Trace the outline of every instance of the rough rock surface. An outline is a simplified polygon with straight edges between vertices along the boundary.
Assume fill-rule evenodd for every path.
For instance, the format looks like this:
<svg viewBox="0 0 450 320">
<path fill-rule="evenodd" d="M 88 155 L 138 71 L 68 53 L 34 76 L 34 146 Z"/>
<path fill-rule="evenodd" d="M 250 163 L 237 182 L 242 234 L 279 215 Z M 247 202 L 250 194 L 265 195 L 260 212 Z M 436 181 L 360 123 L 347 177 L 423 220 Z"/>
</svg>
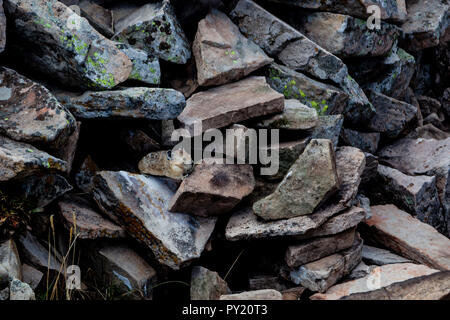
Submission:
<svg viewBox="0 0 450 320">
<path fill-rule="evenodd" d="M 132 64 L 128 57 L 117 49 L 112 41 L 107 39 L 99 33 L 83 18 L 57 0 L 5 0 L 4 5 L 7 16 L 14 26 L 15 36 L 26 43 L 33 51 L 27 53 L 27 58 L 23 62 L 69 86 L 98 89 L 109 89 L 128 79 L 132 68 Z"/>
<path fill-rule="evenodd" d="M 269 58 L 257 45 L 243 36 L 236 25 L 223 13 L 217 10 L 213 9 L 204 19 L 199 22 L 197 33 L 193 45 L 193 51 L 197 67 L 197 77 L 198 83 L 203 86 L 221 85 L 233 81 L 239 80 L 254 71 L 265 65 L 270 63 L 274 60 Z"/>
<path fill-rule="evenodd" d="M 22 279 L 22 271 L 19 253 L 16 246 L 14 241 L 11 239 L 0 243 L 0 284 L 8 283 L 12 279 L 16 278 L 17 279 Z"/>
<path fill-rule="evenodd" d="M 183 111 L 177 118 L 187 130 L 194 135 L 194 125 L 202 124 L 202 133 L 208 129 L 225 127 L 234 123 L 253 118 L 283 111 L 284 105 L 284 100 L 283 96 L 272 89 L 266 82 L 264 77 L 257 77 L 253 76 L 240 81 L 224 85 L 195 94 L 189 98 Z"/>
<path fill-rule="evenodd" d="M 354 130 L 344 128 L 341 133 L 341 137 L 345 143 L 349 145 L 357 148 L 365 152 L 374 153 L 376 152 L 380 138 L 380 133 L 374 132 L 361 132 Z"/>
<path fill-rule="evenodd" d="M 334 149 L 337 147 L 340 133 L 342 129 L 342 126 L 345 118 L 341 115 L 328 115 L 326 116 L 319 116 L 317 126 L 312 130 L 311 137 L 313 139 L 328 139 L 332 141 Z"/>
<path fill-rule="evenodd" d="M 193 162 L 189 153 L 182 149 L 178 149 L 174 151 L 160 151 L 152 152 L 142 158 L 138 165 L 138 167 L 141 173 L 159 176 L 165 176 L 177 180 L 181 180 L 193 169 Z"/>
<path fill-rule="evenodd" d="M 35 268 L 27 264 L 22 264 L 23 282 L 29 284 L 32 289 L 35 290 L 38 286 L 42 279 L 44 275 L 44 274 Z"/>
<path fill-rule="evenodd" d="M 335 163 L 335 157 L 333 147 L 330 140 L 320 139 L 313 139 L 308 145 L 305 150 L 291 167 L 287 174 L 274 193 L 263 199 L 255 203 L 253 207 L 255 214 L 266 220 L 273 220 L 285 218 L 290 218 L 311 213 L 321 204 L 325 201 L 338 189 L 340 184 Z"/>
<path fill-rule="evenodd" d="M 110 216 L 127 230 L 129 234 L 150 247 L 160 263 L 164 264 L 176 270 L 189 261 L 200 256 L 214 228 L 216 220 L 215 218 L 195 218 L 186 214 L 169 212 L 167 208 L 169 201 L 173 197 L 174 191 L 169 183 L 159 178 L 122 172 L 101 171 L 95 178 L 94 198 L 104 213 Z"/>
<path fill-rule="evenodd" d="M 38 239 L 29 232 L 25 233 L 27 234 L 20 236 L 18 244 L 20 248 L 23 260 L 43 272 L 49 270 L 58 272 L 62 271 L 62 267 L 59 259 L 52 254 L 49 254 L 48 248 L 45 248 L 42 244 L 38 242 Z"/>
<path fill-rule="evenodd" d="M 192 269 L 191 279 L 190 296 L 191 300 L 218 300 L 223 295 L 230 293 L 227 283 L 215 272 L 200 266 L 197 266 Z"/>
<path fill-rule="evenodd" d="M 223 214 L 230 211 L 245 197 L 253 191 L 255 184 L 252 167 L 250 165 L 209 163 L 205 160 L 201 163 L 196 165 L 194 170 L 182 183 L 168 205 L 170 212 L 181 212 L 201 216 L 215 216 Z"/>
<path fill-rule="evenodd" d="M 262 290 L 248 291 L 240 293 L 232 294 L 222 295 L 219 300 L 282 300 L 282 294 L 279 292 L 275 290 L 271 289 L 264 289 Z"/>
<path fill-rule="evenodd" d="M 364 245 L 362 251 L 362 257 L 363 261 L 370 265 L 376 265 L 380 266 L 388 264 L 401 263 L 411 262 L 411 261 L 395 254 L 387 250 L 374 247 L 366 245 Z"/>
<path fill-rule="evenodd" d="M 6 18 L 4 13 L 3 4 L 3 0 L 0 0 L 0 53 L 3 51 L 6 45 Z"/>
<path fill-rule="evenodd" d="M 318 115 L 316 110 L 305 105 L 294 99 L 285 100 L 284 111 L 280 114 L 275 115 L 265 119 L 258 123 L 259 126 L 266 127 L 273 129 L 307 130 L 315 127 L 318 121 Z"/>
<path fill-rule="evenodd" d="M 10 295 L 9 293 L 10 300 L 35 300 L 35 295 L 33 291 L 29 285 L 17 279 L 15 279 L 11 281 L 10 286 Z"/>
</svg>

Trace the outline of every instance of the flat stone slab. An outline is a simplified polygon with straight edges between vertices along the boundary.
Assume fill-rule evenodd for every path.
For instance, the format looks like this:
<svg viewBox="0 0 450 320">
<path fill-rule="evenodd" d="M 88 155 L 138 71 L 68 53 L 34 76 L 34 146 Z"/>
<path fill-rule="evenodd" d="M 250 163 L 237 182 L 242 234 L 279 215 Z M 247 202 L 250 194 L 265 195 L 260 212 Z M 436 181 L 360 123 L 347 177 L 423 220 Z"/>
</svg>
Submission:
<svg viewBox="0 0 450 320">
<path fill-rule="evenodd" d="M 265 198 L 260 200 L 253 205 L 253 209 L 255 214 L 266 220 L 275 220 L 285 218 L 289 218 L 312 213 L 318 206 L 329 198 L 339 187 L 340 183 L 337 172 L 335 161 L 335 156 L 332 144 L 330 140 L 320 139 L 313 139 L 307 146 L 304 151 L 291 167 L 283 180 L 278 186 L 274 193 Z"/>
<path fill-rule="evenodd" d="M 362 251 L 362 257 L 363 261 L 370 265 L 376 265 L 380 266 L 388 264 L 401 263 L 411 262 L 411 261 L 395 254 L 387 250 L 366 245 L 364 245 Z"/>
<path fill-rule="evenodd" d="M 114 118 L 144 119 L 153 120 L 164 120 L 176 118 L 181 112 L 185 106 L 185 99 L 182 93 L 172 89 L 136 87 L 112 91 L 101 91 L 103 92 L 88 91 L 79 96 L 67 93 L 56 93 L 60 102 L 73 113 L 76 118 L 85 119 Z"/>
<path fill-rule="evenodd" d="M 368 276 L 336 285 L 330 288 L 324 293 L 315 294 L 309 298 L 312 300 L 337 300 L 355 293 L 367 292 L 379 289 L 391 285 L 391 284 L 401 282 L 410 279 L 428 275 L 438 272 L 438 270 L 432 269 L 427 266 L 409 263 L 402 263 L 400 264 L 390 264 L 375 268 L 371 272 Z"/>
<path fill-rule="evenodd" d="M 404 257 L 427 265 L 433 268 L 443 270 L 450 270 L 450 240 L 436 231 L 436 230 L 427 224 L 421 222 L 405 212 L 400 210 L 393 205 L 384 205 L 380 206 L 371 206 L 372 217 L 365 222 L 370 229 L 369 236 L 379 243 Z"/>
<path fill-rule="evenodd" d="M 240 293 L 234 294 L 222 295 L 219 300 L 282 300 L 282 294 L 278 291 L 271 289 L 264 289 L 262 290 L 248 291 Z"/>
<path fill-rule="evenodd" d="M 49 254 L 48 248 L 46 248 L 40 243 L 39 243 L 37 238 L 29 232 L 26 232 L 26 234 L 19 237 L 18 243 L 23 260 L 33 266 L 37 268 L 42 272 L 46 272 L 50 270 L 54 272 L 62 272 L 63 270 L 59 258 L 55 257 L 52 252 Z"/>
<path fill-rule="evenodd" d="M 226 282 L 219 276 L 217 272 L 212 271 L 200 266 L 195 266 L 192 270 L 191 276 L 191 280 L 190 295 L 191 300 L 218 300 L 223 295 L 231 293 Z"/>
<path fill-rule="evenodd" d="M 72 229 L 76 231 L 80 239 L 114 238 L 126 237 L 125 231 L 123 228 L 113 223 L 94 210 L 90 203 L 79 197 L 73 196 L 59 202 L 58 205 L 63 219 L 62 219 L 65 226 L 68 230 Z"/>
<path fill-rule="evenodd" d="M 23 143 L 14 141 L 0 135 L 0 181 L 7 181 L 16 178 L 21 178 L 32 175 L 37 172 L 47 172 L 51 171 L 60 172 L 67 172 L 66 162 L 52 156 L 45 152 L 41 151 L 30 145 Z"/>
<path fill-rule="evenodd" d="M 38 84 L 19 74 L 13 70 L 1 67 L 0 70 L 0 132 L 14 140 L 30 143 L 36 143 L 48 145 L 52 145 L 56 147 L 63 145 L 75 129 L 76 126 L 75 119 L 56 99 L 46 88 Z"/>
<path fill-rule="evenodd" d="M 243 80 L 204 91 L 193 95 L 187 100 L 185 108 L 178 118 L 182 125 L 192 134 L 194 134 L 194 124 L 202 124 L 202 132 L 212 128 L 220 128 L 249 119 L 283 111 L 284 107 L 284 99 L 283 95 L 273 90 L 266 82 L 264 77 L 259 77 L 253 76 Z"/>
<path fill-rule="evenodd" d="M 132 236 L 150 247 L 159 262 L 177 270 L 183 265 L 200 256 L 215 226 L 216 218 L 209 218 L 195 217 L 181 213 L 172 213 L 168 211 L 168 204 L 175 192 L 175 186 L 160 178 L 134 174 L 122 171 L 117 172 L 107 171 L 102 171 L 95 176 L 94 198 L 102 211 L 121 225 Z"/>
<path fill-rule="evenodd" d="M 184 180 L 171 200 L 169 206 L 169 211 L 187 213 L 199 216 L 215 216 L 223 214 L 232 210 L 241 200 L 252 192 L 255 186 L 255 180 L 253 174 L 253 169 L 251 165 L 241 164 L 224 164 L 210 163 L 205 161 L 196 165 L 194 171 Z"/>
<path fill-rule="evenodd" d="M 208 15 L 199 22 L 197 31 L 193 45 L 193 51 L 197 67 L 197 78 L 199 85 L 204 86 L 219 85 L 238 80 L 244 77 L 263 66 L 270 63 L 274 60 L 270 58 L 254 42 L 244 37 L 240 32 L 238 27 L 223 13 L 213 8 Z"/>
</svg>

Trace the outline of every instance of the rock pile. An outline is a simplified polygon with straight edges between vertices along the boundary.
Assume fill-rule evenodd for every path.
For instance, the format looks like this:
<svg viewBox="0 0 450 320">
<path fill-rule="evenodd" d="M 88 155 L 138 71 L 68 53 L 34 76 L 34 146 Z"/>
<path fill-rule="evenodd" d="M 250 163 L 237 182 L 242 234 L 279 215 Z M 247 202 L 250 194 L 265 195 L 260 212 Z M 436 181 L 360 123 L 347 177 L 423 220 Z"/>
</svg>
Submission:
<svg viewBox="0 0 450 320">
<path fill-rule="evenodd" d="M 371 1 L 380 11 L 381 22 L 372 19 L 367 1 L 304 1 L 294 0 L 172 1 L 32 0 L 0 0 L 0 300 L 25 300 L 88 297 L 94 299 L 135 299 L 188 298 L 195 300 L 221 300 L 442 299 L 450 296 L 450 4 L 446 1 Z"/>
</svg>

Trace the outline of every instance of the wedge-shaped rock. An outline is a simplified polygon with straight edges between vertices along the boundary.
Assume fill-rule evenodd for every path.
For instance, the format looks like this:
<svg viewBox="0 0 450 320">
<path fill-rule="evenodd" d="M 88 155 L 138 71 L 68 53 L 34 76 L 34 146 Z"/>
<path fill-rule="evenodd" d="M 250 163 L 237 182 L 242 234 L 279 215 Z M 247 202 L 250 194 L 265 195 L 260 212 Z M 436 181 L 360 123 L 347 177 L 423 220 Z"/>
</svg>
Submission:
<svg viewBox="0 0 450 320">
<path fill-rule="evenodd" d="M 181 212 L 201 216 L 215 216 L 223 214 L 230 211 L 245 197 L 253 191 L 255 184 L 255 180 L 253 174 L 253 169 L 251 165 L 241 164 L 219 164 L 205 160 L 201 163 L 196 165 L 194 170 L 181 184 L 179 188 L 169 203 L 169 210 L 172 212 Z"/>
<path fill-rule="evenodd" d="M 335 0 L 327 1 L 305 0 L 270 0 L 271 2 L 284 3 L 300 7 L 306 9 L 335 12 L 363 18 L 368 18 L 371 14 L 371 12 L 367 10 L 370 5 L 377 5 L 381 11 L 381 19 L 399 22 L 406 19 L 406 9 L 405 0 L 373 0 L 369 1 L 365 0 L 361 1 L 351 1 Z"/>
<path fill-rule="evenodd" d="M 64 225 L 68 230 L 72 229 L 76 231 L 80 239 L 114 238 L 125 237 L 125 230 L 121 227 L 113 223 L 94 210 L 93 206 L 87 201 L 79 197 L 71 196 L 58 203 Z"/>
<path fill-rule="evenodd" d="M 132 64 L 132 70 L 130 74 L 129 79 L 138 81 L 149 84 L 159 84 L 161 75 L 159 59 L 150 55 L 145 51 L 137 49 L 129 45 L 122 43 L 116 43 L 116 47 L 125 54 L 131 60 Z"/>
<path fill-rule="evenodd" d="M 88 155 L 83 161 L 78 171 L 75 175 L 75 182 L 78 188 L 86 193 L 90 193 L 93 187 L 93 179 L 96 174 L 96 172 L 100 170 L 92 158 Z"/>
<path fill-rule="evenodd" d="M 380 133 L 376 132 L 362 132 L 345 128 L 341 131 L 341 137 L 344 142 L 349 145 L 357 148 L 363 151 L 371 153 L 375 153 L 377 151 L 378 145 L 380 138 Z"/>
<path fill-rule="evenodd" d="M 397 253 L 402 256 L 427 265 L 433 268 L 443 270 L 450 270 L 450 240 L 436 231 L 436 230 L 427 224 L 421 222 L 405 212 L 392 205 L 371 206 L 372 217 L 365 222 L 369 229 L 367 234 L 377 242 Z"/>
<path fill-rule="evenodd" d="M 364 93 L 357 83 L 348 74 L 347 66 L 337 57 L 322 48 L 310 40 L 298 31 L 284 22 L 277 18 L 261 7 L 250 0 L 240 0 L 231 13 L 231 16 L 237 24 L 244 35 L 252 40 L 270 55 L 277 58 L 286 66 L 297 71 L 304 71 L 320 79 L 333 81 L 341 87 L 350 97 L 350 102 L 346 109 L 347 118 L 351 121 L 357 122 L 364 118 L 368 117 L 373 111 L 372 107 Z"/>
<path fill-rule="evenodd" d="M 273 129 L 280 129 L 303 130 L 310 129 L 315 127 L 318 121 L 318 115 L 316 109 L 307 106 L 294 99 L 285 100 L 285 104 L 284 111 L 280 114 L 275 115 L 269 118 L 265 119 L 258 123 L 259 126 L 272 128 Z"/>
<path fill-rule="evenodd" d="M 175 270 L 193 259 L 198 258 L 203 250 L 215 226 L 216 218 L 195 218 L 186 214 L 169 212 L 167 208 L 169 201 L 174 196 L 175 187 L 168 182 L 155 177 L 133 174 L 122 171 L 118 172 L 102 171 L 95 178 L 94 198 L 104 213 L 110 216 L 127 230 L 129 234 L 150 247 L 159 262 L 168 266 Z"/>
<path fill-rule="evenodd" d="M 227 126 L 231 124 L 253 118 L 283 111 L 284 107 L 284 99 L 283 95 L 273 90 L 266 82 L 264 77 L 255 77 L 253 76 L 240 81 L 228 84 L 195 94 L 189 98 L 183 111 L 177 118 L 188 131 L 194 135 L 194 126 L 201 124 L 203 131 L 213 128 L 219 128 Z"/>
<path fill-rule="evenodd" d="M 321 259 L 304 265 L 291 271 L 290 275 L 291 279 L 294 283 L 299 284 L 315 292 L 324 292 L 343 277 L 350 273 L 361 261 L 361 254 L 363 243 L 358 235 L 355 239 L 351 248 L 344 250 L 340 252 Z"/>
<path fill-rule="evenodd" d="M 23 260 L 37 268 L 42 272 L 46 272 L 50 270 L 54 272 L 63 272 L 62 268 L 61 263 L 58 258 L 53 255 L 53 252 L 49 253 L 48 248 L 46 248 L 40 243 L 39 243 L 37 238 L 29 232 L 26 232 L 26 234 L 21 236 L 18 241 L 18 243 Z"/>
<path fill-rule="evenodd" d="M 59 103 L 53 95 L 44 87 L 22 76 L 13 70 L 1 67 L 0 72 L 0 132 L 15 140 L 31 143 L 50 144 L 56 147 L 60 146 L 65 143 L 67 139 L 74 130 L 76 125 L 74 117 L 63 107 Z"/>
<path fill-rule="evenodd" d="M 22 279 L 22 271 L 20 259 L 18 251 L 14 241 L 12 239 L 0 242 L 0 285 L 8 284 L 10 280 L 15 278 Z"/>
<path fill-rule="evenodd" d="M 265 221 L 256 216 L 251 208 L 245 208 L 233 215 L 230 219 L 226 228 L 226 238 L 231 241 L 253 238 L 262 238 L 280 236 L 294 236 L 303 235 L 318 228 L 328 220 L 332 216 L 352 206 L 352 201 L 356 197 L 359 185 L 365 164 L 365 158 L 364 153 L 355 148 L 349 147 L 344 147 L 337 150 L 336 155 L 336 166 L 339 178 L 341 182 L 340 190 L 331 203 L 324 206 L 313 214 L 275 221 Z"/>
<path fill-rule="evenodd" d="M 58 158 L 67 162 L 67 173 L 69 174 L 71 173 L 73 164 L 78 146 L 79 139 L 81 130 L 81 121 L 76 121 L 76 127 L 72 134 L 68 138 L 65 144 L 58 148 L 57 149 L 53 148 L 51 149 L 51 153 Z"/>
<path fill-rule="evenodd" d="M 440 230 L 445 226 L 445 220 L 440 209 L 440 203 L 436 185 L 436 178 L 433 176 L 412 176 L 406 175 L 395 169 L 382 165 L 378 165 L 378 179 L 377 188 L 380 193 L 376 195 L 380 203 L 392 203 L 400 208 L 412 214 L 421 221 L 427 223 Z"/>
<path fill-rule="evenodd" d="M 401 26 L 404 35 L 405 48 L 412 51 L 419 51 L 431 47 L 437 46 L 440 42 L 444 42 L 450 40 L 450 4 L 446 1 L 434 0 L 424 1 L 414 0 L 412 1 L 407 1 L 408 7 L 408 13 L 406 21 Z"/>
<path fill-rule="evenodd" d="M 355 229 L 353 228 L 338 234 L 307 240 L 301 243 L 288 246 L 285 256 L 285 261 L 289 267 L 294 268 L 302 265 L 322 258 L 351 247 L 354 241 L 355 235 Z"/>
<path fill-rule="evenodd" d="M 181 64 L 185 64 L 191 56 L 190 46 L 178 22 L 171 4 L 168 0 L 163 0 L 162 2 L 152 3 L 148 3 L 115 22 L 115 36 L 112 38 L 117 41 L 129 44 L 139 49 L 146 51 L 150 54 L 155 55 L 164 60 L 175 63 Z"/>
<path fill-rule="evenodd" d="M 318 12 L 303 14 L 289 14 L 287 21 L 307 37 L 325 49 L 333 54 L 343 58 L 354 57 L 381 56 L 385 55 L 389 52 L 399 35 L 399 29 L 395 26 L 387 23 L 381 22 L 380 29 L 369 29 L 366 20 L 364 20 L 347 15 L 338 14 L 327 12 Z"/>
<path fill-rule="evenodd" d="M 79 7 L 81 15 L 86 18 L 93 27 L 108 38 L 112 37 L 114 34 L 113 19 L 113 15 L 111 11 L 103 7 L 92 0 L 81 0 L 76 2 Z M 65 4 L 67 5 L 72 1 L 68 0 Z"/>
<path fill-rule="evenodd" d="M 226 282 L 219 276 L 217 272 L 211 271 L 201 266 L 197 266 L 192 269 L 191 278 L 190 296 L 191 300 L 219 300 L 220 297 L 231 292 Z"/>
<path fill-rule="evenodd" d="M 327 115 L 325 116 L 319 116 L 317 125 L 313 129 L 311 135 L 311 139 L 328 139 L 332 141 L 334 149 L 336 149 L 338 144 L 339 138 L 344 120 L 344 117 L 341 115 Z"/>
<path fill-rule="evenodd" d="M 349 300 L 436 300 L 447 299 L 450 294 L 450 271 L 442 271 L 423 276 L 413 278 L 403 281 L 394 283 L 380 289 L 367 292 L 355 293 L 343 297 L 340 299 Z"/>
<path fill-rule="evenodd" d="M 56 79 L 66 85 L 85 88 L 100 89 L 109 89 L 126 80 L 131 72 L 132 65 L 128 57 L 115 47 L 114 43 L 103 36 L 94 29 L 85 18 L 83 18 L 57 0 L 6 0 L 4 4 L 6 13 L 14 27 L 13 31 L 15 36 L 22 46 L 27 45 L 26 56 L 23 62 L 35 69 Z"/>
<path fill-rule="evenodd" d="M 4 13 L 3 4 L 3 0 L 1 0 L 0 3 L 0 53 L 3 52 L 4 49 L 6 45 L 6 18 Z"/>
<path fill-rule="evenodd" d="M 318 139 L 313 139 L 289 170 L 286 176 L 277 188 L 274 193 L 263 199 L 255 203 L 253 207 L 255 214 L 266 220 L 274 220 L 286 218 L 290 218 L 311 213 L 322 203 L 326 200 L 338 189 L 340 184 L 336 168 L 334 151 L 330 140 Z"/>
<path fill-rule="evenodd" d="M 87 119 L 110 118 L 128 118 L 158 120 L 174 119 L 178 116 L 185 106 L 185 99 L 182 93 L 171 89 L 135 87 L 119 90 L 98 92 L 92 91 L 88 91 L 79 96 L 69 93 L 57 93 L 57 96 L 61 103 L 73 113 L 76 118 Z"/>
<path fill-rule="evenodd" d="M 275 290 L 271 289 L 262 289 L 264 290 L 247 291 L 240 293 L 234 294 L 222 295 L 219 300 L 282 300 L 282 294 L 279 292 Z"/>
<path fill-rule="evenodd" d="M 26 177 L 38 172 L 46 172 L 53 171 L 66 172 L 66 162 L 52 156 L 45 152 L 39 150 L 30 145 L 20 142 L 16 142 L 5 137 L 0 137 L 0 181 L 5 181 L 16 178 Z"/>
<path fill-rule="evenodd" d="M 238 80 L 265 65 L 270 63 L 274 60 L 268 57 L 257 45 L 243 36 L 236 25 L 224 14 L 217 10 L 213 9 L 206 17 L 199 22 L 197 31 L 193 45 L 193 51 L 197 67 L 197 79 L 199 84 L 203 86 L 219 85 Z"/>
<path fill-rule="evenodd" d="M 313 108 L 320 108 L 321 113 L 334 114 L 339 114 L 343 112 L 348 100 L 348 95 L 340 89 L 331 85 L 320 82 L 310 78 L 303 74 L 290 69 L 282 65 L 273 63 L 267 68 L 266 77 L 267 81 L 273 89 L 283 94 L 286 99 L 297 99 L 303 104 Z"/>
<path fill-rule="evenodd" d="M 389 137 L 395 137 L 400 134 L 409 122 L 416 116 L 417 108 L 410 104 L 395 99 L 371 90 L 369 98 L 374 106 L 376 111 L 372 118 L 367 122 L 367 128 L 376 132 L 382 133 Z"/>
<path fill-rule="evenodd" d="M 388 264 L 401 263 L 411 262 L 411 261 L 395 254 L 387 250 L 374 247 L 366 245 L 364 245 L 362 251 L 362 257 L 363 261 L 370 265 L 376 265 L 380 266 Z"/>
<path fill-rule="evenodd" d="M 22 264 L 23 282 L 28 284 L 34 290 L 37 288 L 42 279 L 44 275 L 42 272 L 31 266 L 27 264 Z"/>
<path fill-rule="evenodd" d="M 375 290 L 386 287 L 394 283 L 402 282 L 406 280 L 423 276 L 430 275 L 439 271 L 423 265 L 408 263 L 402 263 L 400 264 L 392 264 L 386 265 L 373 269 L 368 276 L 358 279 L 339 284 L 328 289 L 327 292 L 315 294 L 309 298 L 312 300 L 337 300 L 355 293 L 369 292 Z"/>
</svg>

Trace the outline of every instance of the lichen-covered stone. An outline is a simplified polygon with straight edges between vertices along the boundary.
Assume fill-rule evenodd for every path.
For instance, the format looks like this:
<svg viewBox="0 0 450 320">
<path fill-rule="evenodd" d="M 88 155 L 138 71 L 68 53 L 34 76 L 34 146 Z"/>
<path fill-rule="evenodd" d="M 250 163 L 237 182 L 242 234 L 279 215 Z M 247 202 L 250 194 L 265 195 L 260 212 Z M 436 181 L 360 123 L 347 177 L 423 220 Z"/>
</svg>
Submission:
<svg viewBox="0 0 450 320">
<path fill-rule="evenodd" d="M 56 95 L 60 102 L 74 114 L 76 118 L 87 119 L 110 118 L 127 118 L 157 120 L 169 119 L 173 119 L 177 117 L 183 109 L 185 105 L 185 98 L 181 93 L 172 89 L 155 88 L 137 87 L 119 90 L 95 92 L 96 91 L 88 91 L 79 96 L 59 91 Z"/>
<path fill-rule="evenodd" d="M 168 211 L 167 206 L 175 191 L 174 185 L 160 178 L 129 173 L 122 171 L 117 172 L 107 171 L 101 171 L 95 178 L 95 187 L 93 191 L 94 198 L 102 211 L 113 219 L 126 229 L 129 234 L 141 242 L 149 246 L 158 261 L 176 270 L 187 263 L 200 256 L 215 226 L 216 218 L 195 217 L 181 213 L 172 213 Z"/>
<path fill-rule="evenodd" d="M 328 139 L 332 141 L 334 149 L 336 149 L 338 144 L 339 138 L 342 128 L 344 121 L 344 117 L 341 115 L 328 115 L 324 116 L 319 116 L 317 125 L 313 129 L 310 137 L 313 139 Z"/>
<path fill-rule="evenodd" d="M 24 283 L 17 279 L 13 279 L 10 284 L 10 292 L 9 296 L 10 300 L 36 300 L 34 292 L 28 284 Z"/>
<path fill-rule="evenodd" d="M 14 34 L 18 41 L 23 41 L 27 46 L 23 53 L 25 57 L 23 62 L 35 69 L 67 85 L 76 87 L 96 89 L 109 89 L 126 80 L 129 76 L 132 66 L 131 62 L 126 55 L 119 51 L 112 42 L 96 31 L 88 22 L 62 3 L 55 0 L 6 0 L 4 4 L 6 13 L 14 28 Z"/>
<path fill-rule="evenodd" d="M 285 218 L 290 218 L 311 213 L 321 204 L 326 200 L 338 189 L 340 182 L 336 170 L 334 150 L 330 140 L 318 139 L 312 139 L 304 151 L 297 160 L 291 167 L 283 180 L 279 185 L 273 194 L 255 203 L 253 207 L 255 214 L 266 220 L 273 220 Z"/>
<path fill-rule="evenodd" d="M 306 106 L 297 100 L 293 99 L 285 100 L 285 106 L 283 112 L 262 120 L 262 121 L 258 123 L 258 126 L 271 128 L 272 129 L 279 129 L 302 130 L 310 129 L 315 127 L 318 121 L 318 115 L 316 109 Z"/>
<path fill-rule="evenodd" d="M 100 171 L 98 167 L 91 157 L 88 155 L 83 161 L 79 169 L 75 175 L 75 182 L 78 188 L 84 192 L 88 193 L 92 190 L 93 186 L 93 178 L 96 174 L 97 171 Z"/>
<path fill-rule="evenodd" d="M 132 45 L 132 46 L 145 51 L 162 59 L 171 62 L 181 64 L 185 64 L 191 56 L 190 46 L 178 22 L 171 4 L 168 0 L 163 0 L 162 2 L 156 3 L 149 3 L 141 7 L 115 22 L 115 33 L 114 40 Z"/>
<path fill-rule="evenodd" d="M 195 266 L 192 270 L 191 277 L 190 296 L 191 300 L 219 300 L 220 296 L 231 293 L 226 282 L 219 276 L 217 272 L 211 271 L 203 267 L 199 266 Z"/>
<path fill-rule="evenodd" d="M 46 88 L 22 76 L 13 70 L 1 67 L 0 70 L 0 132 L 5 135 L 15 140 L 24 142 L 51 145 L 54 147 L 60 147 L 65 144 L 68 138 L 75 129 L 76 124 L 74 118 L 56 99 Z"/>
<path fill-rule="evenodd" d="M 206 17 L 199 22 L 197 31 L 193 45 L 193 51 L 197 67 L 197 80 L 200 85 L 205 86 L 219 85 L 238 80 L 265 65 L 270 63 L 274 60 L 270 58 L 257 45 L 243 36 L 238 29 L 225 14 L 217 10 L 213 9 Z"/>
<path fill-rule="evenodd" d="M 0 135 L 0 181 L 5 181 L 25 177 L 33 174 L 37 172 L 47 172 L 51 171 L 60 172 L 67 172 L 66 162 L 52 156 L 45 152 L 41 151 L 30 145 L 23 143 L 14 141 Z"/>
</svg>

